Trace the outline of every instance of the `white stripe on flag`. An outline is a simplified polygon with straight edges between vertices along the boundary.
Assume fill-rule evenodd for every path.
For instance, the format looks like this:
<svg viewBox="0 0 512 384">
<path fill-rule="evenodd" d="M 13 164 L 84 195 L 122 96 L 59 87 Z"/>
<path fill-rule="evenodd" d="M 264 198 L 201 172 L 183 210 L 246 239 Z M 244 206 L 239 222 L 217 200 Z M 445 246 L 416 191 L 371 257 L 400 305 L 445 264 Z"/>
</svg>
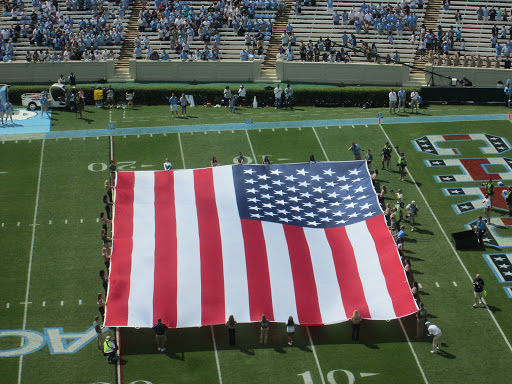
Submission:
<svg viewBox="0 0 512 384">
<path fill-rule="evenodd" d="M 130 293 L 128 301 L 128 324 L 131 326 L 149 326 L 153 321 L 154 266 L 155 234 L 154 178 L 154 172 L 135 172 L 133 216 L 133 239 L 132 262 L 130 280 Z"/>
<path fill-rule="evenodd" d="M 359 276 L 362 284 L 365 296 L 372 319 L 389 319 L 396 318 L 392 302 L 387 287 L 374 241 L 368 229 L 366 222 L 362 221 L 348 226 L 346 226 L 347 235 L 353 245 L 354 253 L 359 272 Z"/>
<path fill-rule="evenodd" d="M 202 317 L 201 296 L 201 264 L 198 225 L 194 185 L 194 176 L 192 170 L 181 170 L 174 173 L 174 183 L 176 218 L 177 238 L 177 312 L 177 327 L 200 326 Z"/>
<path fill-rule="evenodd" d="M 282 224 L 262 221 L 262 226 L 265 239 L 267 253 L 274 317 L 278 321 L 282 321 L 287 319 L 291 315 L 297 322 L 298 320 L 294 287 L 294 282 L 292 273 L 288 247 Z"/>
<path fill-rule="evenodd" d="M 238 322 L 250 322 L 249 298 L 244 244 L 241 223 L 240 223 L 233 180 L 233 176 L 232 167 L 214 167 L 213 172 L 214 184 L 221 238 L 223 259 L 224 275 L 225 307 L 226 320 L 232 313 Z"/>
<path fill-rule="evenodd" d="M 338 322 L 346 317 L 346 315 L 342 299 L 334 262 L 330 246 L 323 229 L 309 228 L 303 228 L 309 247 L 316 285 L 321 315 L 323 324 L 330 324 Z"/>
</svg>

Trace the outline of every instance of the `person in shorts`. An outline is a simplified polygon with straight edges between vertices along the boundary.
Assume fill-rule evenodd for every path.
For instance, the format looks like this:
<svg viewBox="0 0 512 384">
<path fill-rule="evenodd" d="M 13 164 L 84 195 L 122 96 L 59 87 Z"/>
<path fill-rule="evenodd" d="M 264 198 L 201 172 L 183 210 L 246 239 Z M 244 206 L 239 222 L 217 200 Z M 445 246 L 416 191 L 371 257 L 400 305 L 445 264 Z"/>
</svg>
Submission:
<svg viewBox="0 0 512 384">
<path fill-rule="evenodd" d="M 11 102 L 7 99 L 4 105 L 5 117 L 5 123 L 6 125 L 9 118 L 10 118 L 12 125 L 13 123 L 14 125 L 12 116 L 13 114 L 13 107 Z"/>
<path fill-rule="evenodd" d="M 4 104 L 0 101 L 0 116 L 1 124 L 4 125 L 4 116 L 5 112 L 4 108 Z"/>
<path fill-rule="evenodd" d="M 477 308 L 478 303 L 483 305 L 483 301 L 484 282 L 482 278 L 481 279 L 480 274 L 477 274 L 475 279 L 473 280 L 474 290 L 474 303 L 472 307 Z"/>
<path fill-rule="evenodd" d="M 156 338 L 156 342 L 158 347 L 158 351 L 163 352 L 165 352 L 166 348 L 167 339 L 166 334 L 168 327 L 163 323 L 162 322 L 161 318 L 157 318 L 157 322 L 153 327 L 154 332 L 155 330 Z"/>
<path fill-rule="evenodd" d="M 177 110 L 178 99 L 173 92 L 170 98 L 169 97 L 169 102 L 171 113 L 171 117 L 175 117 L 174 116 L 178 117 L 178 108 Z"/>
</svg>

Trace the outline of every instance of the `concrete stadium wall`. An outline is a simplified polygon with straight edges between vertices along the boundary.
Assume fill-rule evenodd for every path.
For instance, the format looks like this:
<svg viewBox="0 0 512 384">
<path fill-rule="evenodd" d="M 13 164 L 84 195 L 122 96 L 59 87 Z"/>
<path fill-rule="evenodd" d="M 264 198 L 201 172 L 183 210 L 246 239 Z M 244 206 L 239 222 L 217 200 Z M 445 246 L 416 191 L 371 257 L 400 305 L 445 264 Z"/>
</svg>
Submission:
<svg viewBox="0 0 512 384">
<path fill-rule="evenodd" d="M 278 61 L 276 69 L 278 78 L 285 82 L 315 83 L 334 84 L 357 85 L 378 85 L 401 86 L 409 80 L 409 68 L 401 65 L 366 63 L 316 63 L 288 62 Z"/>
<path fill-rule="evenodd" d="M 472 82 L 473 86 L 480 87 L 496 87 L 499 80 L 505 83 L 507 79 L 512 78 L 512 70 L 508 69 L 481 68 L 467 67 L 458 67 L 432 66 L 431 64 L 427 64 L 424 68 L 428 71 L 433 71 L 434 73 L 453 78 L 461 79 L 462 77 L 466 77 Z M 450 86 L 450 80 L 446 78 L 438 76 L 434 76 L 434 84 L 437 86 Z M 426 82 L 430 82 L 431 74 L 426 72 L 425 77 Z"/>
<path fill-rule="evenodd" d="M 212 82 L 223 81 L 252 82 L 260 77 L 261 69 L 261 60 L 257 60 L 244 62 L 238 61 L 192 62 L 170 61 L 164 62 L 160 61 L 130 60 L 129 66 L 130 76 L 138 82 L 155 81 L 189 81 Z"/>
<path fill-rule="evenodd" d="M 32 63 L 22 62 L 0 63 L 0 77 L 1 81 L 9 84 L 14 83 L 56 83 L 62 73 L 66 79 L 72 71 L 75 74 L 78 82 L 94 82 L 103 79 L 108 79 L 112 77 L 114 73 L 114 61 L 110 60 L 99 62 L 82 62 L 78 61 L 57 63 Z"/>
</svg>

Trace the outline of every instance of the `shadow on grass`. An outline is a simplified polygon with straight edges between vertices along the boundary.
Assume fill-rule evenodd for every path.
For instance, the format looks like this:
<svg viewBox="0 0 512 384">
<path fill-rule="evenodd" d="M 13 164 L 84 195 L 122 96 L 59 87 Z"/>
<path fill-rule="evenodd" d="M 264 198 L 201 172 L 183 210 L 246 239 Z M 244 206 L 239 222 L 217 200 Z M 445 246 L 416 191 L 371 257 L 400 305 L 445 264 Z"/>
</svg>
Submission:
<svg viewBox="0 0 512 384">
<path fill-rule="evenodd" d="M 288 342 L 285 325 L 280 323 L 271 323 L 269 335 L 269 341 L 267 346 L 259 343 L 260 332 L 259 323 L 238 324 L 236 334 L 236 346 L 229 345 L 229 339 L 226 327 L 222 325 L 213 326 L 217 350 L 244 354 L 248 356 L 255 356 L 258 350 L 270 349 L 280 354 L 286 354 L 294 348 L 311 353 L 312 351 L 306 329 L 302 326 L 296 326 L 295 338 L 293 346 L 287 346 Z M 167 334 L 167 349 L 165 355 L 174 360 L 185 361 L 187 353 L 203 351 L 214 351 L 210 328 L 205 326 L 198 328 L 170 329 Z M 380 349 L 379 344 L 388 343 L 405 342 L 405 337 L 398 321 L 373 321 L 367 320 L 361 324 L 360 343 L 371 349 Z M 154 331 L 150 329 L 121 328 L 122 352 L 123 357 L 129 357 L 130 355 L 163 354 L 157 350 Z M 350 323 L 347 322 L 328 326 L 310 326 L 309 329 L 315 345 L 345 344 L 355 344 L 351 339 L 352 328 Z M 401 320 L 408 331 L 412 335 L 416 326 L 416 318 L 412 315 Z M 429 318 L 435 318 L 435 316 L 429 314 Z"/>
<path fill-rule="evenodd" d="M 487 305 L 487 308 L 493 313 L 502 311 L 501 310 L 501 309 L 497 307 L 491 305 Z"/>
</svg>

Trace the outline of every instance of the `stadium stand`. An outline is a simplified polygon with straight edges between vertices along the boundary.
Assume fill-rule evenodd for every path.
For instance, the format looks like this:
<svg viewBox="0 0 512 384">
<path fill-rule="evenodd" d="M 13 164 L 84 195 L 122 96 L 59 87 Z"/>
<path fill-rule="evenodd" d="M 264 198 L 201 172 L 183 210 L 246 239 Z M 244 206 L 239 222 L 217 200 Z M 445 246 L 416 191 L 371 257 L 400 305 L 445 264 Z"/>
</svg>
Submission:
<svg viewBox="0 0 512 384">
<path fill-rule="evenodd" d="M 139 27 L 139 36 L 135 38 L 134 54 L 137 59 L 147 59 L 151 60 L 172 59 L 185 61 L 198 60 L 240 60 L 242 51 L 254 49 L 254 58 L 263 56 L 271 34 L 273 24 L 277 11 L 277 3 L 273 1 L 258 1 L 249 3 L 244 7 L 241 2 L 236 2 L 236 6 L 222 0 L 218 2 L 204 1 L 195 1 L 171 3 L 164 0 L 157 0 L 146 4 L 139 13 L 138 23 Z"/>
<path fill-rule="evenodd" d="M 112 2 L 101 0 L 62 0 L 46 1 L 34 0 L 30 3 L 26 3 L 22 0 L 3 1 L 0 19 L 3 44 L 1 56 L 4 62 L 11 60 L 17 61 L 52 62 L 75 60 L 93 61 L 118 58 L 127 21 L 131 11 L 128 0 Z"/>
<path fill-rule="evenodd" d="M 478 67 L 491 67 L 496 68 L 503 67 L 505 60 L 509 57 L 512 50 L 512 28 L 511 11 L 506 9 L 511 5 L 510 1 L 497 1 L 493 2 L 481 1 L 455 1 L 446 1 L 442 8 L 438 22 L 437 36 L 439 45 L 446 41 L 451 46 L 444 56 L 444 51 L 428 59 L 436 65 L 448 65 Z M 510 60 L 507 67 L 510 68 Z"/>
</svg>

